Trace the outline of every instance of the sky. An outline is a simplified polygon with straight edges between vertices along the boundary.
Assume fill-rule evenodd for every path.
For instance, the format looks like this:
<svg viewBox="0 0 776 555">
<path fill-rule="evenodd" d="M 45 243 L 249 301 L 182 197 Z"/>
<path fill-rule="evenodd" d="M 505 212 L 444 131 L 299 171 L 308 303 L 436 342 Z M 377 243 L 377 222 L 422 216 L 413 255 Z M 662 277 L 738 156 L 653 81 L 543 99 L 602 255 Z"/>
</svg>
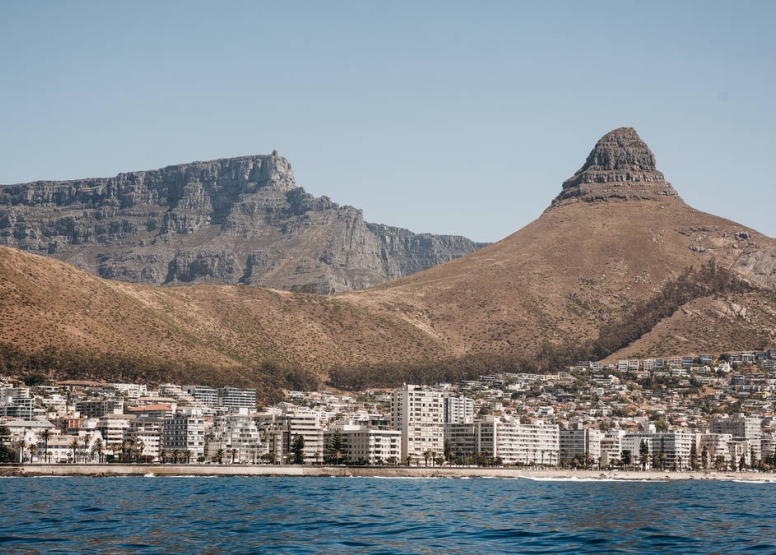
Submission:
<svg viewBox="0 0 776 555">
<path fill-rule="evenodd" d="M 181 163 L 277 151 L 292 163 L 297 184 L 312 194 L 363 209 L 365 220 L 424 232 L 458 234 L 479 241 L 498 241 L 536 219 L 560 191 L 562 182 L 580 168 L 598 139 L 616 127 L 633 126 L 655 154 L 658 167 L 687 203 L 776 237 L 776 104 L 776 2 L 770 1 L 457 1 L 173 1 L 50 1 L 0 2 L 0 184 L 113 176 L 121 172 L 152 169 Z"/>
</svg>

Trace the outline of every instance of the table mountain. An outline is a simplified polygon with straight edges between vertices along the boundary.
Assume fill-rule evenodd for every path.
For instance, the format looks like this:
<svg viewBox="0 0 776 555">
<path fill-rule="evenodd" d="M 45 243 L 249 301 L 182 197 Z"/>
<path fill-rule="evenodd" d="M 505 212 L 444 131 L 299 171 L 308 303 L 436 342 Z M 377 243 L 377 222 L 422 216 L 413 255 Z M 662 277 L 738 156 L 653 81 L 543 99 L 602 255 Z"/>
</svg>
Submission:
<svg viewBox="0 0 776 555">
<path fill-rule="evenodd" d="M 0 187 L 0 244 L 64 260 L 99 277 L 137 283 L 168 285 L 205 283 L 224 284 L 256 284 L 281 289 L 294 289 L 330 293 L 366 288 L 443 263 L 485 246 L 459 236 L 416 234 L 403 229 L 364 222 L 362 211 L 349 206 L 339 206 L 326 197 L 315 198 L 296 185 L 289 162 L 275 152 L 268 156 L 252 156 L 178 165 L 151 171 L 123 173 L 115 177 L 56 182 L 44 181 Z"/>
</svg>

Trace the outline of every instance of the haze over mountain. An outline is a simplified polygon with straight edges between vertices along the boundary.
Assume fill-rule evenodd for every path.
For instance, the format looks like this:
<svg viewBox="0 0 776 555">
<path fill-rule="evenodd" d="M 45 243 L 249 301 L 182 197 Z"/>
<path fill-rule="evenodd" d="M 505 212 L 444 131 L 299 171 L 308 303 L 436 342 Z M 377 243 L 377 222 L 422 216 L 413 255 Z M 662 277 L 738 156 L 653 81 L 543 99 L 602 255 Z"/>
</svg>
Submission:
<svg viewBox="0 0 776 555">
<path fill-rule="evenodd" d="M 251 156 L 170 166 L 158 170 L 124 173 L 115 177 L 0 186 L 0 244 L 64 260 L 100 277 L 136 283 L 171 285 L 203 283 L 228 284 L 255 284 L 281 289 L 299 288 L 324 294 L 368 287 L 429 268 L 486 246 L 459 236 L 416 234 L 404 229 L 364 222 L 362 211 L 350 206 L 339 206 L 326 197 L 315 198 L 296 185 L 290 163 L 275 152 L 268 156 Z"/>
<path fill-rule="evenodd" d="M 608 133 L 597 143 L 580 170 L 563 184 L 561 192 L 537 220 L 501 241 L 453 261 L 370 289 L 329 296 L 274 291 L 253 287 L 207 286 L 160 288 L 101 280 L 61 263 L 8 249 L 0 249 L 0 339 L 29 351 L 48 346 L 67 346 L 134 356 L 141 354 L 200 365 L 196 378 L 216 382 L 239 377 L 251 383 L 263 378 L 250 369 L 267 362 L 308 369 L 324 376 L 347 368 L 436 363 L 466 356 L 502 357 L 548 368 L 577 355 L 605 357 L 689 354 L 776 346 L 776 241 L 740 224 L 693 209 L 685 203 L 657 169 L 654 156 L 632 128 L 621 128 Z"/>
</svg>

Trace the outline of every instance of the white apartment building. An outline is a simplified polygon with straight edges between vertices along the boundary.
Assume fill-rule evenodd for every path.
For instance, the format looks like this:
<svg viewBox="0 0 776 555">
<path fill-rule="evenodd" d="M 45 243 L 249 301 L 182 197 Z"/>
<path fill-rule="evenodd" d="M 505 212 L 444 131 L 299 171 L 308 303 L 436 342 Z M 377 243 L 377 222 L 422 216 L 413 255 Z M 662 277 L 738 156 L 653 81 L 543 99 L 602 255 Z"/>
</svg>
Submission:
<svg viewBox="0 0 776 555">
<path fill-rule="evenodd" d="M 129 428 L 125 434 L 125 439 L 129 439 L 134 440 L 134 445 L 140 449 L 140 457 L 149 457 L 154 461 L 158 460 L 161 450 L 163 418 L 152 416 L 147 416 L 138 418 L 130 422 Z"/>
<path fill-rule="evenodd" d="M 114 383 L 109 385 L 131 399 L 137 399 L 148 394 L 147 385 L 141 384 L 134 384 Z"/>
<path fill-rule="evenodd" d="M 343 461 L 352 464 L 364 463 L 369 464 L 395 464 L 401 461 L 401 431 L 372 427 L 367 424 L 357 424 L 349 422 L 338 422 L 330 425 L 324 433 L 325 443 L 329 444 L 333 435 L 339 432 L 343 448 Z"/>
<path fill-rule="evenodd" d="M 164 419 L 162 429 L 162 443 L 161 448 L 169 452 L 176 450 L 181 454 L 191 451 L 191 458 L 195 460 L 200 457 L 204 457 L 205 441 L 205 425 L 201 408 L 185 408 L 179 410 L 173 417 Z"/>
<path fill-rule="evenodd" d="M 737 413 L 731 416 L 723 415 L 713 415 L 709 423 L 710 433 L 731 434 L 734 439 L 744 439 L 749 441 L 750 448 L 754 450 L 754 456 L 757 460 L 761 458 L 761 439 L 762 435 L 761 428 L 762 419 L 758 417 L 747 417 L 741 413 Z"/>
<path fill-rule="evenodd" d="M 713 467 L 717 456 L 723 456 L 727 464 L 731 459 L 729 447 L 734 437 L 730 434 L 710 433 L 700 434 L 698 452 L 700 456 L 704 447 L 706 448 L 708 455 L 709 467 Z"/>
<path fill-rule="evenodd" d="M 599 463 L 601 468 L 608 467 L 612 462 L 621 460 L 622 446 L 621 440 L 625 433 L 623 430 L 613 430 L 612 431 L 606 432 L 600 441 L 600 454 Z"/>
<path fill-rule="evenodd" d="M 95 429 L 100 432 L 103 439 L 103 444 L 109 449 L 114 449 L 118 452 L 123 441 L 125 433 L 130 428 L 130 419 L 117 415 L 104 415 L 97 421 Z"/>
<path fill-rule="evenodd" d="M 558 464 L 559 442 L 559 427 L 538 421 L 532 424 L 523 424 L 517 419 L 506 417 L 502 419 L 498 417 L 487 416 L 478 422 L 477 445 L 478 452 L 491 454 L 491 456 L 501 458 L 503 464 L 544 465 L 554 466 Z"/>
<path fill-rule="evenodd" d="M 405 384 L 401 389 L 394 390 L 391 395 L 391 422 L 393 428 L 400 431 L 402 439 L 401 456 L 403 460 L 410 456 L 415 461 L 423 459 L 426 452 L 431 452 L 440 457 L 444 451 L 444 397 L 442 392 L 421 386 Z"/>
<path fill-rule="evenodd" d="M 255 410 L 256 404 L 256 389 L 233 388 L 229 387 L 223 387 L 217 389 L 217 405 L 225 407 L 233 411 L 241 409 Z"/>
<path fill-rule="evenodd" d="M 8 387 L 0 389 L 0 416 L 2 416 L 25 420 L 32 420 L 34 416 L 34 399 L 31 397 L 29 388 L 23 388 Z"/>
<path fill-rule="evenodd" d="M 317 412 L 287 404 L 282 414 L 277 414 L 273 412 L 263 413 L 254 416 L 261 438 L 268 446 L 268 452 L 275 453 L 277 463 L 291 462 L 292 457 L 291 450 L 294 439 L 297 435 L 303 437 L 305 462 L 311 463 L 322 460 L 325 449 L 323 427 L 320 416 Z"/>
<path fill-rule="evenodd" d="M 218 400 L 218 394 L 216 389 L 205 386 L 197 385 L 185 385 L 182 389 L 203 405 L 209 407 L 213 407 L 217 406 Z"/>
<path fill-rule="evenodd" d="M 252 416 L 237 414 L 215 416 L 211 430 L 208 436 L 206 457 L 211 460 L 220 448 L 224 453 L 224 460 L 231 462 L 233 458 L 231 453 L 235 450 L 234 462 L 253 463 L 259 461 L 261 457 L 269 451 L 267 443 L 262 442 L 260 433 Z"/>
<path fill-rule="evenodd" d="M 642 440 L 646 441 L 650 458 L 647 464 L 647 468 L 651 467 L 652 455 L 657 452 L 661 452 L 666 455 L 665 464 L 666 468 L 670 468 L 675 464 L 679 470 L 689 467 L 692 446 L 696 441 L 696 435 L 692 434 L 676 432 L 662 433 L 642 432 L 644 433 L 626 433 L 622 439 L 622 451 L 630 451 L 632 464 L 636 465 L 640 464 L 640 450 Z M 698 449 L 697 453 L 700 461 L 700 453 Z"/>
<path fill-rule="evenodd" d="M 474 418 L 474 399 L 462 396 L 457 397 L 444 397 L 444 424 L 465 424 L 472 423 Z"/>
</svg>

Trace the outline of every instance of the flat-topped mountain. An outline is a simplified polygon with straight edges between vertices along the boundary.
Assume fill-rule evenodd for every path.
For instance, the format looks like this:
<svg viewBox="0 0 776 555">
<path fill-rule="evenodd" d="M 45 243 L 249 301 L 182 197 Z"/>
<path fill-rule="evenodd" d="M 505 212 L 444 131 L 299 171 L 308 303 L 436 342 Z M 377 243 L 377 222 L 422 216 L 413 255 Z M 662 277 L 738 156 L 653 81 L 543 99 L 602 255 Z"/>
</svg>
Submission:
<svg viewBox="0 0 776 555">
<path fill-rule="evenodd" d="M 180 381 L 226 382 L 242 375 L 245 382 L 262 383 L 271 378 L 254 370 L 261 364 L 281 364 L 273 376 L 289 376 L 288 365 L 335 378 L 335 385 L 354 384 L 359 373 L 373 377 L 357 382 L 366 387 L 376 379 L 401 383 L 407 367 L 442 368 L 452 360 L 479 360 L 475 372 L 497 371 L 483 360 L 517 361 L 525 368 L 559 369 L 578 360 L 716 353 L 776 346 L 776 241 L 738 223 L 695 210 L 685 203 L 657 170 L 654 155 L 632 129 L 624 128 L 605 135 L 549 208 L 533 222 L 503 240 L 445 264 L 369 289 L 328 296 L 267 290 L 259 287 L 204 286 L 161 288 L 101 280 L 62 263 L 0 247 L 0 341 L 28 352 L 66 347 L 125 356 L 145 355 L 184 364 L 175 376 Z M 213 203 L 209 224 L 180 197 L 177 211 L 160 213 L 158 226 L 179 229 L 214 226 L 252 236 L 251 226 L 241 227 L 241 214 L 257 214 L 269 221 L 296 195 L 308 202 L 325 202 L 296 192 L 275 162 L 271 171 L 253 166 L 239 175 L 258 192 L 237 194 L 238 201 L 222 209 Z M 138 185 L 138 204 L 116 197 L 116 210 L 130 213 L 151 190 Z M 192 198 L 204 198 L 202 180 L 185 180 Z M 188 236 L 177 231 L 156 239 L 157 243 Z M 309 210 L 296 223 L 330 213 Z M 301 248 L 312 237 L 299 231 L 296 237 Z M 45 184 L 26 190 L 47 191 Z"/>
<path fill-rule="evenodd" d="M 472 252 L 485 245 L 462 237 L 412 233 L 407 230 L 365 222 L 359 209 L 338 205 L 326 197 L 315 198 L 296 185 L 290 163 L 275 152 L 267 156 L 251 156 L 170 166 L 159 170 L 124 173 L 114 177 L 55 182 L 44 181 L 0 187 L 0 244 L 63 260 L 100 277 L 136 283 L 167 285 L 204 283 L 225 284 L 256 284 L 281 289 L 301 288 L 326 294 L 364 288 L 417 272 Z"/>
</svg>

